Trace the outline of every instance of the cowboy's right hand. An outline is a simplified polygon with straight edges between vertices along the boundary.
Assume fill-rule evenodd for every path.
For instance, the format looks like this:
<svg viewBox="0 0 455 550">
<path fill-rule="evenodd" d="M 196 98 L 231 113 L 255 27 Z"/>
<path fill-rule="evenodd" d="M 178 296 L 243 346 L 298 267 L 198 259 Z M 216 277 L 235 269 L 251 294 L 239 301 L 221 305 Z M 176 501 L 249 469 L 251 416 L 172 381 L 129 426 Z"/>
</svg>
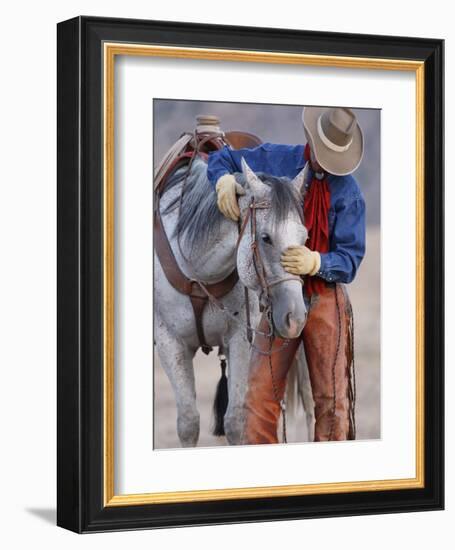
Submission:
<svg viewBox="0 0 455 550">
<path fill-rule="evenodd" d="M 224 216 L 234 221 L 239 220 L 240 212 L 236 195 L 244 195 L 245 192 L 241 185 L 236 182 L 235 177 L 231 174 L 225 174 L 219 178 L 216 184 L 217 200 L 217 206 Z"/>
<path fill-rule="evenodd" d="M 321 257 L 319 252 L 311 250 L 305 246 L 289 246 L 284 252 L 281 257 L 281 263 L 285 270 L 296 275 L 307 275 L 314 276 L 319 271 L 321 264 Z"/>
</svg>

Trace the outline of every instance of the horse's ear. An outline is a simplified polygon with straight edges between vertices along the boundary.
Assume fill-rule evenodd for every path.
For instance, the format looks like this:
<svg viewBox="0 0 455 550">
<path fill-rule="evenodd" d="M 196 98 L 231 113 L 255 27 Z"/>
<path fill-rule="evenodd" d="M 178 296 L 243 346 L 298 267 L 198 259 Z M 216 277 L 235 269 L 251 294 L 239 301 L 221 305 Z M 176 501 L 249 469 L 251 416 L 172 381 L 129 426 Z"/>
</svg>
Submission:
<svg viewBox="0 0 455 550">
<path fill-rule="evenodd" d="M 292 183 L 295 187 L 299 195 L 303 196 L 304 192 L 304 186 L 306 181 L 307 181 L 309 169 L 309 163 L 307 162 L 304 167 L 295 177 L 292 181 Z"/>
<path fill-rule="evenodd" d="M 248 165 L 243 156 L 241 160 L 242 171 L 245 181 L 245 190 L 250 191 L 254 195 L 258 196 L 266 191 L 267 191 L 267 187 L 259 178 Z"/>
</svg>

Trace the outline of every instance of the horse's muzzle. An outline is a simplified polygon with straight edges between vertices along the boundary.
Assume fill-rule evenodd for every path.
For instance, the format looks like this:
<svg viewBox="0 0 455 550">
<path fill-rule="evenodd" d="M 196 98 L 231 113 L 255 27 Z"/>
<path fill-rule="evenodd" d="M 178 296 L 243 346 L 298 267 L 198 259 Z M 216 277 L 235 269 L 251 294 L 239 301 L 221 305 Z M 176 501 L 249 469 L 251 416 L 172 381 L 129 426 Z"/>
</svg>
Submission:
<svg viewBox="0 0 455 550">
<path fill-rule="evenodd" d="M 288 307 L 282 307 L 286 304 L 281 304 L 273 308 L 273 322 L 276 335 L 284 338 L 291 339 L 299 337 L 306 323 L 307 317 L 307 309 L 302 298 L 302 300 L 288 304 Z"/>
</svg>

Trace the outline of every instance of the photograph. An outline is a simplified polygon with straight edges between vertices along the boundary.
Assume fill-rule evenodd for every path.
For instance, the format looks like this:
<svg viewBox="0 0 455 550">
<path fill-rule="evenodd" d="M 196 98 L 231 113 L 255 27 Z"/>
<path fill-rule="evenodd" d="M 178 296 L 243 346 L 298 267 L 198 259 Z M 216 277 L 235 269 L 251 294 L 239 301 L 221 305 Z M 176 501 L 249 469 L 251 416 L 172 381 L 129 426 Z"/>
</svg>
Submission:
<svg viewBox="0 0 455 550">
<path fill-rule="evenodd" d="M 376 439 L 381 437 L 381 377 L 380 358 L 381 280 L 381 110 L 339 106 L 286 105 L 163 99 L 153 99 L 155 217 L 154 222 L 154 448 L 199 447 Z"/>
<path fill-rule="evenodd" d="M 357 515 L 439 509 L 443 504 L 443 345 L 442 118 L 443 41 L 435 39 L 294 30 L 276 32 L 271 28 L 83 17 L 58 24 L 58 342 L 58 525 L 77 532 L 88 532 Z"/>
</svg>

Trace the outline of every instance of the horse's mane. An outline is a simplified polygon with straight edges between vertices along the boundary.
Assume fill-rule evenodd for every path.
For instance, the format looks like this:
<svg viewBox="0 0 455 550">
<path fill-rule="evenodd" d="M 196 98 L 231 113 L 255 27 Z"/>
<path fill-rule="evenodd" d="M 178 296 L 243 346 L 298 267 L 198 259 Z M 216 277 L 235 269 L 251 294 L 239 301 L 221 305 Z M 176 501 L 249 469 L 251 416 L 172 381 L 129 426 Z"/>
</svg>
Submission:
<svg viewBox="0 0 455 550">
<path fill-rule="evenodd" d="M 223 216 L 217 206 L 217 199 L 214 186 L 210 183 L 207 177 L 207 164 L 201 159 L 197 159 L 192 164 L 191 171 L 186 180 L 184 187 L 184 194 L 180 200 L 180 194 L 169 203 L 162 214 L 166 215 L 181 205 L 179 219 L 174 231 L 174 236 L 184 237 L 186 243 L 190 248 L 203 245 L 207 243 L 209 236 L 214 237 L 219 236 L 220 227 Z M 271 219 L 276 223 L 282 222 L 292 214 L 298 215 L 301 208 L 301 201 L 289 178 L 272 176 L 259 172 L 255 174 L 271 189 L 270 199 L 271 203 Z M 188 169 L 184 167 L 176 171 L 170 178 L 167 184 L 165 193 L 177 185 L 184 182 Z M 236 181 L 244 187 L 245 181 L 242 173 L 235 173 Z"/>
</svg>

